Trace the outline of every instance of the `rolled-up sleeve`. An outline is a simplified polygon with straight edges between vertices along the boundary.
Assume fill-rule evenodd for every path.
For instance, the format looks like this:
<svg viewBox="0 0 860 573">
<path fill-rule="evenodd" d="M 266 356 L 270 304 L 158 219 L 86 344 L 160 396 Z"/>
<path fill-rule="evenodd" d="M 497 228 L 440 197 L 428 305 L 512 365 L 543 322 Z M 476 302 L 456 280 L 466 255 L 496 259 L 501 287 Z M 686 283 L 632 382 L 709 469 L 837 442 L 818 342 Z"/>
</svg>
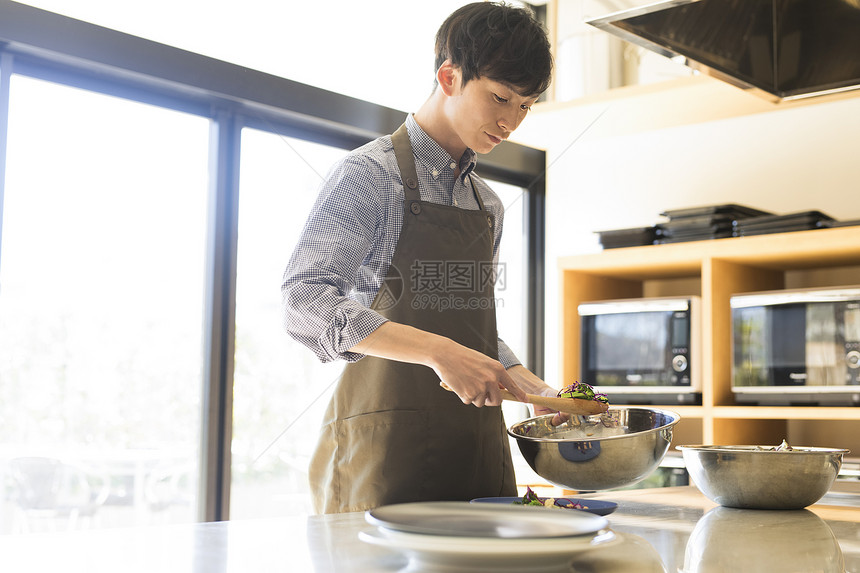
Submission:
<svg viewBox="0 0 860 573">
<path fill-rule="evenodd" d="M 334 167 L 326 181 L 304 227 L 285 271 L 281 287 L 284 328 L 291 337 L 311 349 L 323 363 L 338 359 L 355 362 L 364 356 L 348 351 L 387 320 L 369 307 L 371 301 L 362 299 L 355 291 L 355 278 L 374 244 L 374 239 L 385 215 L 378 193 L 374 192 L 375 176 L 366 158 L 350 156 Z"/>
<path fill-rule="evenodd" d="M 498 350 L 499 362 L 507 369 L 522 363 L 521 362 L 507 344 L 500 338 L 498 340 Z"/>
</svg>

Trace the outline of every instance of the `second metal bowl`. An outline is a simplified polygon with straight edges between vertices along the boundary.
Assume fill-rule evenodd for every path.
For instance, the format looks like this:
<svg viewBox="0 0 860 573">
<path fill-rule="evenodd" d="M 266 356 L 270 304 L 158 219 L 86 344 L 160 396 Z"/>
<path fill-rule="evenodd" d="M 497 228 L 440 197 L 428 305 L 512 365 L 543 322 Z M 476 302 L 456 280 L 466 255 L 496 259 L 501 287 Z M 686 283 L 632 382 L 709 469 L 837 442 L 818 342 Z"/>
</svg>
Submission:
<svg viewBox="0 0 860 573">
<path fill-rule="evenodd" d="M 692 480 L 705 496 L 723 506 L 738 508 L 763 509 L 801 509 L 819 500 L 833 484 L 841 467 L 843 456 L 849 450 L 807 447 L 795 447 L 789 451 L 776 451 L 773 447 L 748 445 L 729 446 L 711 445 L 687 445 L 676 447 L 682 451 L 685 464 Z"/>
</svg>

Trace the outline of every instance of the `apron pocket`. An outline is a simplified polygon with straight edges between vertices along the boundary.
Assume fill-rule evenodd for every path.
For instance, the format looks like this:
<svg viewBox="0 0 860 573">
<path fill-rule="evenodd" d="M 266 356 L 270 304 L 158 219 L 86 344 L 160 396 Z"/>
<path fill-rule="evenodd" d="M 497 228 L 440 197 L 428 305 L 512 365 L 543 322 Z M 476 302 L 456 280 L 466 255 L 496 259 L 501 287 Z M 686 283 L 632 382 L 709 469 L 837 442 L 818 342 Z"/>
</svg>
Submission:
<svg viewBox="0 0 860 573">
<path fill-rule="evenodd" d="M 336 465 L 334 472 L 334 488 L 345 511 L 360 511 L 387 504 L 425 500 L 427 492 L 427 480 L 432 479 L 429 470 L 431 462 L 426 455 L 424 444 L 427 434 L 427 412 L 419 410 L 389 410 L 358 415 L 336 421 L 337 448 Z"/>
</svg>

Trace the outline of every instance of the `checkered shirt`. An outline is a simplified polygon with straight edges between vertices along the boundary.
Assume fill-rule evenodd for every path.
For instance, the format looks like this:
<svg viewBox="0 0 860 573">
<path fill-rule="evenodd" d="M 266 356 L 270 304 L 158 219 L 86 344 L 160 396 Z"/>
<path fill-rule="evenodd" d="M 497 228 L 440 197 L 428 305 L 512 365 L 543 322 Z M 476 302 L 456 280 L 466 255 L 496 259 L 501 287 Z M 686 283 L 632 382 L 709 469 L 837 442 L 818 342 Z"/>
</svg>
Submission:
<svg viewBox="0 0 860 573">
<path fill-rule="evenodd" d="M 387 320 L 369 308 L 386 275 L 394 254 L 403 220 L 403 187 L 390 136 L 383 136 L 351 152 L 334 165 L 323 184 L 285 271 L 281 287 L 284 325 L 289 335 L 312 350 L 323 363 L 339 359 L 351 362 L 359 360 L 364 355 L 347 351 Z M 454 171 L 458 165 L 443 148 L 423 131 L 410 114 L 406 123 L 415 156 L 421 200 L 473 210 L 479 209 L 468 176 L 472 179 L 487 211 L 495 217 L 493 258 L 497 262 L 503 219 L 503 203 L 483 180 L 473 173 L 476 162 L 476 153 L 468 148 L 459 161 L 460 176 L 455 178 Z M 499 361 L 507 368 L 520 363 L 508 346 L 499 339 Z"/>
</svg>

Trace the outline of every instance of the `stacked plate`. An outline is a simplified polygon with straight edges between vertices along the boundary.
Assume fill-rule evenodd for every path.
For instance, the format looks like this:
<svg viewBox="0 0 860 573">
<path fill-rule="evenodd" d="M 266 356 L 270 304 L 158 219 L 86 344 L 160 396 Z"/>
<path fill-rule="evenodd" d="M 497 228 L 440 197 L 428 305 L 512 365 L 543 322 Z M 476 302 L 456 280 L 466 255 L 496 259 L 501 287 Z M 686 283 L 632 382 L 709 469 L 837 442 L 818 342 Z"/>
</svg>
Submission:
<svg viewBox="0 0 860 573">
<path fill-rule="evenodd" d="M 458 502 L 416 502 L 384 506 L 365 512 L 367 522 L 377 527 L 373 530 L 360 532 L 359 536 L 364 542 L 392 549 L 408 556 L 410 570 L 440 569 L 462 571 L 474 570 L 493 571 L 565 571 L 577 553 L 613 544 L 618 541 L 606 518 L 587 512 L 536 507 Z"/>
</svg>

